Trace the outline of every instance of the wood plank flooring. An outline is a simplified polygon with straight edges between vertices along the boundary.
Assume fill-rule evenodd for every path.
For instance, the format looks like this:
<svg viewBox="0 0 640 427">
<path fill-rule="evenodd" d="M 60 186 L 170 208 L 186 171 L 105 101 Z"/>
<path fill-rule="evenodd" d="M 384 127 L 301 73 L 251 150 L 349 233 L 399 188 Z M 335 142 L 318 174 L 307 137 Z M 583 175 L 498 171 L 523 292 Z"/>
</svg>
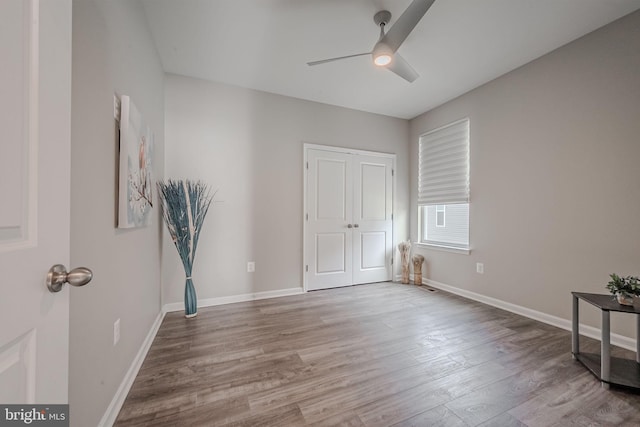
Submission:
<svg viewBox="0 0 640 427">
<path fill-rule="evenodd" d="M 606 391 L 584 367 L 572 359 L 570 332 L 440 291 L 432 292 L 426 288 L 392 283 L 382 283 L 306 293 L 302 295 L 204 308 L 195 319 L 185 319 L 180 312 L 167 314 L 117 420 L 115 426 L 454 426 L 640 426 L 640 395 L 613 389 Z M 581 337 L 581 351 L 598 351 L 599 342 Z M 632 359 L 633 353 L 615 347 L 611 354 Z"/>
</svg>

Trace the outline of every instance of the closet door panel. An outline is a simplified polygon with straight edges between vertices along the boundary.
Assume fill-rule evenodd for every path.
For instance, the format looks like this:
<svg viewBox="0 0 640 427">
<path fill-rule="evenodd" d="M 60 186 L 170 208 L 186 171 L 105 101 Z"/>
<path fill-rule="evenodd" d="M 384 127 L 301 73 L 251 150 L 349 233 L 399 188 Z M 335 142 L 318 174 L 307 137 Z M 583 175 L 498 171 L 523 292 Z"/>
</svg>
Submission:
<svg viewBox="0 0 640 427">
<path fill-rule="evenodd" d="M 308 290 L 320 289 L 352 285 L 352 228 L 348 227 L 353 214 L 353 202 L 352 159 L 350 154 L 318 150 L 308 150 L 307 207 L 308 211 L 307 232 L 307 249 L 308 259 L 307 286 Z"/>
<path fill-rule="evenodd" d="M 353 280 L 354 284 L 368 283 L 391 280 L 392 276 L 391 260 L 393 247 L 392 236 L 392 171 L 393 163 L 391 158 L 361 155 L 354 155 L 354 215 Z"/>
</svg>

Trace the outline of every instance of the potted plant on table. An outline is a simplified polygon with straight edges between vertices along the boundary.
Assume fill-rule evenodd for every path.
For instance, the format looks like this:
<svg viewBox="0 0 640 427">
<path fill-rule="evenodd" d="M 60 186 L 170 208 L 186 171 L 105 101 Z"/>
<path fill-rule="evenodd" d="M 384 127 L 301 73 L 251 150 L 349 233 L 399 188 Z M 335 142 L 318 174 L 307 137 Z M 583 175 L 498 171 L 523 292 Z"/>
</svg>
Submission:
<svg viewBox="0 0 640 427">
<path fill-rule="evenodd" d="M 640 281 L 637 277 L 631 276 L 621 277 L 614 273 L 610 275 L 611 280 L 606 286 L 611 293 L 617 297 L 618 304 L 633 306 L 633 296 L 640 296 Z"/>
</svg>

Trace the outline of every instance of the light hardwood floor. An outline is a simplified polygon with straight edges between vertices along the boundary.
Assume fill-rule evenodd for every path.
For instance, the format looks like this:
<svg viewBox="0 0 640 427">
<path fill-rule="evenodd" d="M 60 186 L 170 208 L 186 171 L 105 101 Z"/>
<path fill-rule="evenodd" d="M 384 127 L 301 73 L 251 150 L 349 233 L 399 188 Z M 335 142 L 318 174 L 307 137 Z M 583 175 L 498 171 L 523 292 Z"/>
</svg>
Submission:
<svg viewBox="0 0 640 427">
<path fill-rule="evenodd" d="M 409 285 L 382 283 L 313 292 L 294 296 L 199 309 L 198 318 L 187 320 L 179 313 L 168 313 L 119 415 L 116 426 L 215 426 L 219 425 L 270 426 L 336 425 L 351 426 L 566 426 L 571 425 L 640 426 L 640 396 L 613 389 L 607 390 L 580 364 L 572 360 L 570 332 L 443 292 Z M 598 342 L 581 337 L 581 350 L 598 352 Z M 613 353 L 620 357 L 634 358 L 631 352 L 614 347 Z"/>
</svg>

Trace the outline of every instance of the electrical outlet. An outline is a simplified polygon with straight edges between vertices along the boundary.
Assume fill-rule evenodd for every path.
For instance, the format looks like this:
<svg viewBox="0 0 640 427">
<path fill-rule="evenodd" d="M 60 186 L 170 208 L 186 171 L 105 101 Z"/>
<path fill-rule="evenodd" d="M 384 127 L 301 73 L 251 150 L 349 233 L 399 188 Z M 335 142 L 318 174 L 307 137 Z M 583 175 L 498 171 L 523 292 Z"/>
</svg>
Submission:
<svg viewBox="0 0 640 427">
<path fill-rule="evenodd" d="M 477 273 L 482 274 L 484 273 L 484 264 L 482 263 L 477 263 L 476 265 L 476 269 Z"/>
<path fill-rule="evenodd" d="M 249 273 L 255 272 L 255 262 L 251 261 L 247 263 L 247 272 L 251 272 Z"/>
<path fill-rule="evenodd" d="M 114 322 L 113 331 L 113 344 L 114 346 L 119 342 L 120 338 L 120 320 L 119 318 Z"/>
</svg>

